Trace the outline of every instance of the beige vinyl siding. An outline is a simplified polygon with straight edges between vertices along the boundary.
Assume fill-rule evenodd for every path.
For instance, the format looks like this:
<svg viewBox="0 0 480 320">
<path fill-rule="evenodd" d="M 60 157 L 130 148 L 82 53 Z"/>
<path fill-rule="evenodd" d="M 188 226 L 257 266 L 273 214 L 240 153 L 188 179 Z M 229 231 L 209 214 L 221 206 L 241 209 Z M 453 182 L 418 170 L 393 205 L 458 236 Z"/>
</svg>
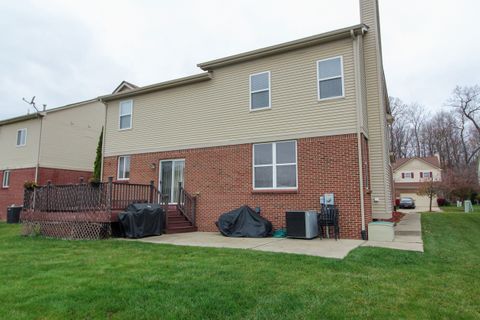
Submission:
<svg viewBox="0 0 480 320">
<path fill-rule="evenodd" d="M 392 179 L 390 163 L 388 152 L 386 110 L 385 112 L 384 90 L 381 76 L 383 73 L 381 62 L 381 54 L 379 34 L 379 27 L 377 11 L 377 0 L 360 0 L 360 7 L 362 22 L 366 24 L 369 28 L 364 38 L 365 74 L 366 78 L 367 108 L 369 138 L 370 172 L 371 172 L 372 208 L 373 218 L 387 218 L 391 217 L 392 207 Z M 378 201 L 374 201 L 377 197 Z"/>
<path fill-rule="evenodd" d="M 92 171 L 99 137 L 105 118 L 105 108 L 102 102 L 95 101 L 75 107 L 53 112 L 49 112 L 43 121 L 43 129 L 40 162 L 40 166 L 63 169 Z"/>
<path fill-rule="evenodd" d="M 360 88 L 362 92 L 361 96 L 362 98 L 361 104 L 362 108 L 361 112 L 362 116 L 362 129 L 363 131 L 366 135 L 368 137 L 369 130 L 368 129 L 368 114 L 367 93 L 366 80 L 365 61 L 364 46 L 364 42 L 363 38 L 360 44 L 360 63 L 361 81 Z"/>
<path fill-rule="evenodd" d="M 32 119 L 0 126 L 0 170 L 36 167 L 36 163 L 38 152 L 38 143 L 40 128 L 40 119 Z M 17 137 L 17 130 L 27 128 L 26 146 L 16 147 Z"/>
<path fill-rule="evenodd" d="M 133 129 L 122 131 L 118 131 L 119 100 L 108 102 L 107 114 L 105 154 L 107 156 L 157 151 L 264 141 L 268 141 L 301 137 L 354 133 L 356 126 L 355 94 L 352 40 L 347 38 L 333 42 L 215 69 L 211 80 L 132 97 L 133 103 Z M 343 55 L 345 86 L 345 98 L 318 102 L 317 93 L 317 61 L 323 59 Z M 249 111 L 249 75 L 270 70 L 271 76 L 271 109 L 258 111 Z"/>
</svg>

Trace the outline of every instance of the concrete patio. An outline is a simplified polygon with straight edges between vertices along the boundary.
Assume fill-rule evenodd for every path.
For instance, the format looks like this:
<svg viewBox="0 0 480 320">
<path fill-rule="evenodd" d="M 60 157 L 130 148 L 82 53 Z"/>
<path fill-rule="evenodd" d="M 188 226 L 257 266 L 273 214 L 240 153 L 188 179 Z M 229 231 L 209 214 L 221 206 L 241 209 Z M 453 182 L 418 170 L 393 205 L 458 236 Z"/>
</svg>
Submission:
<svg viewBox="0 0 480 320">
<path fill-rule="evenodd" d="M 312 240 L 293 239 L 285 238 L 233 238 L 225 237 L 217 232 L 194 232 L 190 233 L 168 234 L 158 236 L 139 239 L 138 241 L 150 243 L 178 245 L 185 246 L 213 247 L 220 248 L 231 248 L 273 252 L 299 254 L 324 257 L 329 258 L 343 259 L 352 250 L 361 245 L 366 241 L 342 239 L 338 240 L 330 239 L 322 239 L 317 238 Z"/>
<path fill-rule="evenodd" d="M 317 239 L 310 240 L 283 238 L 234 238 L 226 237 L 217 232 L 197 232 L 170 234 L 139 239 L 132 241 L 137 241 L 158 244 L 166 244 L 184 246 L 208 247 L 241 249 L 307 255 L 339 259 L 343 259 L 354 249 L 361 246 L 368 247 L 377 247 L 401 250 L 423 252 L 423 243 L 421 233 L 421 225 L 420 214 L 416 213 L 408 213 L 395 227 L 395 239 L 391 242 L 365 241 L 361 240 L 341 239 L 337 240 L 331 239 Z"/>
<path fill-rule="evenodd" d="M 378 247 L 394 249 L 411 251 L 424 252 L 423 245 L 421 230 L 421 217 L 419 213 L 407 213 L 403 218 L 395 227 L 395 238 L 393 242 L 366 241 L 362 246 Z"/>
</svg>

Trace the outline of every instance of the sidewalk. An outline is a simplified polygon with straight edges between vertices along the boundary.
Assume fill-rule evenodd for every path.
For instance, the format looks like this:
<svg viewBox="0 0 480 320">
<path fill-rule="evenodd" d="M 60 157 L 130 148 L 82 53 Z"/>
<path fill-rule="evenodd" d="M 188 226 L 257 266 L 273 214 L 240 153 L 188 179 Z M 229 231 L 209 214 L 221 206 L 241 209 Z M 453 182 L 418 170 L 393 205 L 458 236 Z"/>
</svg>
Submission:
<svg viewBox="0 0 480 320">
<path fill-rule="evenodd" d="M 413 251 L 424 252 L 423 246 L 423 242 L 421 232 L 421 217 L 419 213 L 407 213 L 403 218 L 395 227 L 395 238 L 393 242 L 384 242 L 368 241 L 361 245 L 363 246 L 376 247 L 389 248 L 393 249 Z"/>
</svg>

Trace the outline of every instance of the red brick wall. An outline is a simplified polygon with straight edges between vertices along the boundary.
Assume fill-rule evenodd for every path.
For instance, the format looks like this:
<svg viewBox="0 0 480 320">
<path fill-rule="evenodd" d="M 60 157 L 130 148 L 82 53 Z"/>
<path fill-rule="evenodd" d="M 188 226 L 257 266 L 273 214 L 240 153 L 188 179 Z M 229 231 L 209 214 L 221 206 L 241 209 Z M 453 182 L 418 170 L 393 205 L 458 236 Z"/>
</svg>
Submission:
<svg viewBox="0 0 480 320">
<path fill-rule="evenodd" d="M 7 207 L 12 204 L 23 205 L 23 186 L 25 181 L 33 181 L 35 178 L 35 168 L 27 168 L 25 169 L 16 169 L 10 170 L 10 183 L 9 188 L 1 188 L 1 183 L 3 180 L 3 171 L 0 171 L 0 220 L 5 220 Z M 56 184 L 61 184 L 78 183 L 80 178 L 83 177 L 86 181 L 92 176 L 92 172 L 59 169 L 47 168 L 39 168 L 39 175 L 38 184 L 42 185 L 47 183 L 49 180 Z"/>
<path fill-rule="evenodd" d="M 38 183 L 40 185 L 46 184 L 50 180 L 54 184 L 65 184 L 78 183 L 80 180 L 82 177 L 86 183 L 90 177 L 91 178 L 93 174 L 92 171 L 81 171 L 61 169 L 47 168 L 40 168 L 39 172 Z"/>
<path fill-rule="evenodd" d="M 185 162 L 185 189 L 191 193 L 199 193 L 197 204 L 197 225 L 200 231 L 217 231 L 214 223 L 221 214 L 244 204 L 254 207 L 261 207 L 263 216 L 273 222 L 275 228 L 284 227 L 285 210 L 296 210 L 319 209 L 319 196 L 325 193 L 334 193 L 336 202 L 341 212 L 340 221 L 342 238 L 360 238 L 361 226 L 357 138 L 355 134 L 301 139 L 297 139 L 298 173 L 298 190 L 294 192 L 254 192 L 252 185 L 252 144 L 235 145 L 219 147 L 193 149 L 132 155 L 131 160 L 131 183 L 147 183 L 153 179 L 158 186 L 159 160 L 184 158 Z M 110 176 L 117 177 L 117 157 L 106 157 L 104 161 L 104 181 Z M 367 223 L 371 220 L 371 208 L 367 208 Z M 152 169 L 151 163 L 155 164 L 155 169 Z"/>
<path fill-rule="evenodd" d="M 0 220 L 6 220 L 6 215 L 7 207 L 13 204 L 18 205 L 23 205 L 23 186 L 25 181 L 33 181 L 35 177 L 35 168 L 26 168 L 24 169 L 18 169 L 10 170 L 10 182 L 8 188 L 1 188 L 3 180 L 4 171 L 0 171 Z"/>
</svg>

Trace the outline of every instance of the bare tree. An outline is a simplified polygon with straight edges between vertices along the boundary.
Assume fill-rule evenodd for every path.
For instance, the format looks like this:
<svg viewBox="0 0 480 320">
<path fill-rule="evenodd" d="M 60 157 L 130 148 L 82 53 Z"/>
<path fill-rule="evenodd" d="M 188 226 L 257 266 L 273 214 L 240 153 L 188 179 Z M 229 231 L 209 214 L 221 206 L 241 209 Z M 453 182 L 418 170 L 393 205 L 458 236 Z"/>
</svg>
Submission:
<svg viewBox="0 0 480 320">
<path fill-rule="evenodd" d="M 421 131 L 422 131 L 426 116 L 424 107 L 422 105 L 415 103 L 408 105 L 408 112 L 407 114 L 409 123 L 411 128 L 412 136 L 411 141 L 414 153 L 414 156 L 418 157 L 422 157 L 421 135 Z"/>
<path fill-rule="evenodd" d="M 394 97 L 390 97 L 390 106 L 392 114 L 394 118 L 394 122 L 390 125 L 390 129 L 391 149 L 394 155 L 395 159 L 408 157 L 408 155 L 410 136 L 410 130 L 407 116 L 408 110 L 408 106 L 399 99 Z"/>
<path fill-rule="evenodd" d="M 443 171 L 440 187 L 445 197 L 452 199 L 453 198 L 460 200 L 465 200 L 470 199 L 472 195 L 479 191 L 479 182 L 475 172 L 475 166 L 470 166 L 466 167 L 449 168 Z"/>
<path fill-rule="evenodd" d="M 450 105 L 457 109 L 459 111 L 467 118 L 470 120 L 478 132 L 480 133 L 480 86 L 477 85 L 473 86 L 467 86 L 463 87 L 459 86 L 456 87 L 453 92 L 453 96 L 450 100 Z"/>
<path fill-rule="evenodd" d="M 431 178 L 424 180 L 420 185 L 417 194 L 421 196 L 427 196 L 429 199 L 429 211 L 432 212 L 432 206 L 433 198 L 439 194 L 440 190 L 440 184 L 436 181 L 435 181 Z"/>
<path fill-rule="evenodd" d="M 427 112 L 423 106 L 417 103 L 407 104 L 397 98 L 390 97 L 390 105 L 395 121 L 390 127 L 391 149 L 396 159 L 415 156 L 419 157 L 439 155 L 441 166 L 445 168 L 469 168 L 480 159 L 480 85 L 463 87 L 457 86 L 447 104 L 453 107 L 453 113 L 445 110 L 434 112 Z"/>
</svg>

